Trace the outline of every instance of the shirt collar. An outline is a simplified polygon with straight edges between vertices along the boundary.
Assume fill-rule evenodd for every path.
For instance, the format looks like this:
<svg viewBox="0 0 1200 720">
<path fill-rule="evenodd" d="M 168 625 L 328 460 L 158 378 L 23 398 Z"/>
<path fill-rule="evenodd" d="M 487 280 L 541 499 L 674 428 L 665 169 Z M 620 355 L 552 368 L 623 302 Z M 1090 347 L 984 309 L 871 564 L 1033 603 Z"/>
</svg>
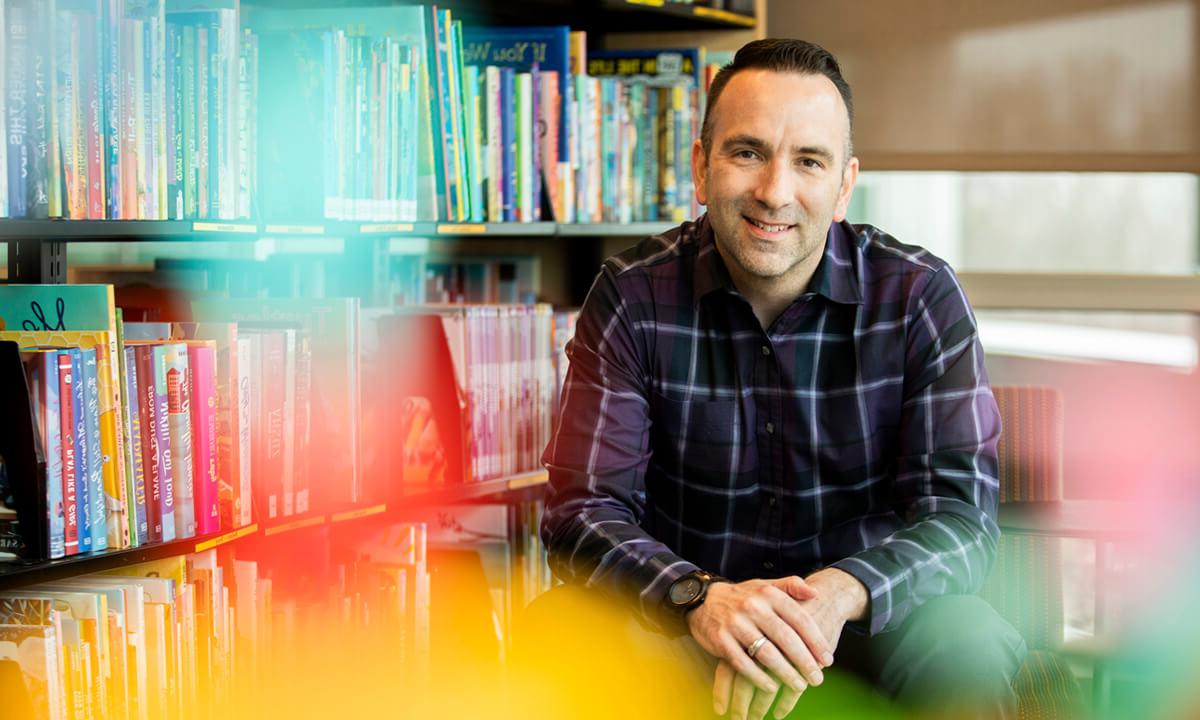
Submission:
<svg viewBox="0 0 1200 720">
<path fill-rule="evenodd" d="M 846 304 L 859 304 L 863 303 L 857 270 L 862 260 L 862 252 L 855 240 L 858 236 L 846 222 L 832 224 L 827 235 L 823 256 L 810 281 L 808 290 L 836 302 Z M 706 214 L 699 219 L 699 230 L 693 282 L 694 292 L 694 301 L 698 304 L 703 297 L 717 290 L 737 291 L 716 245 L 712 228 Z"/>
</svg>

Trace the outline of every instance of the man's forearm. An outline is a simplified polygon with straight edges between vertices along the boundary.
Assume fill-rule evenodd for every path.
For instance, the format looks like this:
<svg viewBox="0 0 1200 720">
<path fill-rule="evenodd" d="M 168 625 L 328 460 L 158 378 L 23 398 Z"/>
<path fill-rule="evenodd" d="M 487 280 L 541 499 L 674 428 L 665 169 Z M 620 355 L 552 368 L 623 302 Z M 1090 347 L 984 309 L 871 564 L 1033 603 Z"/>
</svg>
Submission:
<svg viewBox="0 0 1200 720">
<path fill-rule="evenodd" d="M 806 577 L 805 581 L 816 589 L 821 596 L 836 599 L 842 614 L 848 622 L 859 622 L 867 619 L 869 615 L 869 594 L 866 587 L 855 577 L 837 568 L 829 567 L 818 571 Z"/>
</svg>

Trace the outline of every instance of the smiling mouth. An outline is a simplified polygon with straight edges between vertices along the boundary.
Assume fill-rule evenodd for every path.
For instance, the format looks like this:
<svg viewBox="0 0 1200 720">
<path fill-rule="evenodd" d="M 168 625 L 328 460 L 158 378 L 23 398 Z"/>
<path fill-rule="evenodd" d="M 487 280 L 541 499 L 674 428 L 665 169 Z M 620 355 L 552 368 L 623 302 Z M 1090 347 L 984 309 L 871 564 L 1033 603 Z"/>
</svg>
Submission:
<svg viewBox="0 0 1200 720">
<path fill-rule="evenodd" d="M 775 233 L 785 231 L 791 229 L 795 225 L 781 224 L 769 224 L 760 222 L 752 218 L 746 217 L 744 215 L 744 219 L 751 224 L 767 232 Z"/>
</svg>

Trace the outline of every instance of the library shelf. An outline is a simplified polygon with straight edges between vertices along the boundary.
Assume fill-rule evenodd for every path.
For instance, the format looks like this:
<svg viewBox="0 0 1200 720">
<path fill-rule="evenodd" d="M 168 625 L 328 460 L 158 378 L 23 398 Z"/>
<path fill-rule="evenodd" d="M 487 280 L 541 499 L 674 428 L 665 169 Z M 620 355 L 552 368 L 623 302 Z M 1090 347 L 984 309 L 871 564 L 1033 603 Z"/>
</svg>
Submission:
<svg viewBox="0 0 1200 720">
<path fill-rule="evenodd" d="M 0 590 L 4 590 L 143 563 L 163 558 L 204 551 L 258 533 L 258 524 L 252 524 L 247 526 L 216 535 L 175 540 L 169 542 L 144 545 L 134 548 L 100 551 L 31 564 L 0 564 Z"/>
<path fill-rule="evenodd" d="M 406 511 L 434 506 L 468 503 L 510 503 L 534 499 L 541 496 L 548 481 L 548 472 L 541 470 L 479 482 L 468 483 L 407 494 L 397 501 L 347 508 L 333 512 L 321 512 L 286 518 L 267 526 L 257 523 L 214 535 L 189 538 L 119 550 L 107 550 L 30 564 L 0 563 L 0 591 L 142 563 L 163 558 L 204 551 L 248 538 L 271 538 L 307 529 L 364 520 L 385 520 L 393 517 L 400 518 Z"/>
</svg>

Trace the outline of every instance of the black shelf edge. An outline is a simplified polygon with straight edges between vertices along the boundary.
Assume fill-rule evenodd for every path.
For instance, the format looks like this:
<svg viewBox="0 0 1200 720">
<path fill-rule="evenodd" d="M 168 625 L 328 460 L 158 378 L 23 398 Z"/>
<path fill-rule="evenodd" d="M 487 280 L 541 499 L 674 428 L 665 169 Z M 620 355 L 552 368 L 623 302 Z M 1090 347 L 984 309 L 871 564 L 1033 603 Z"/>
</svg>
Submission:
<svg viewBox="0 0 1200 720">
<path fill-rule="evenodd" d="M 671 24 L 669 29 L 685 30 L 708 29 L 753 29 L 757 22 L 755 16 L 700 5 L 666 2 L 662 0 L 604 0 L 601 5 L 603 10 L 631 13 L 638 13 L 644 16 L 659 16 Z"/>
</svg>

